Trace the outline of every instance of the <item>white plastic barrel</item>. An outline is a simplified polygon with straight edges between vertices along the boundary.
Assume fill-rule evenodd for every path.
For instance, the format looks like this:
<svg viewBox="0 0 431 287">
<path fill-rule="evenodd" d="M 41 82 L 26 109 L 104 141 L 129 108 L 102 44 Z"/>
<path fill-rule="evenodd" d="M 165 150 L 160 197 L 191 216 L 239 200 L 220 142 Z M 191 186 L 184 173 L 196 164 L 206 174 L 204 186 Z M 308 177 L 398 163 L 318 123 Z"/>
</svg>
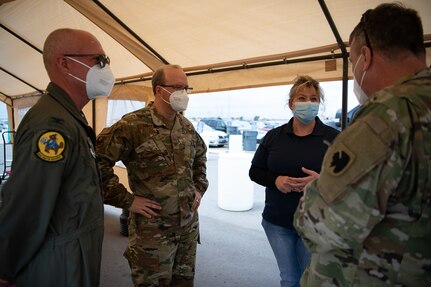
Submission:
<svg viewBox="0 0 431 287">
<path fill-rule="evenodd" d="M 251 209 L 253 206 L 253 183 L 250 179 L 248 174 L 251 164 L 253 154 L 241 152 L 228 152 L 226 153 L 220 153 L 218 163 L 218 206 L 222 209 L 232 211 L 245 211 Z"/>
<path fill-rule="evenodd" d="M 232 134 L 230 135 L 229 136 L 229 142 L 228 149 L 230 153 L 235 152 L 242 152 L 243 148 L 243 140 L 242 135 L 236 135 Z"/>
</svg>

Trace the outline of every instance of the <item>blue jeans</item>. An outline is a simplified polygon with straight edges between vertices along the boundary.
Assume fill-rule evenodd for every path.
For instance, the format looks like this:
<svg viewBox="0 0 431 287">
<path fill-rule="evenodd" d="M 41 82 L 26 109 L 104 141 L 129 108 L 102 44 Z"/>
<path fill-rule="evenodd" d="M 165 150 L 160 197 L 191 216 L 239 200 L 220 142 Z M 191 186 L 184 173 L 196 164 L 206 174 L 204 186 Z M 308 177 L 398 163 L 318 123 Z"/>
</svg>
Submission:
<svg viewBox="0 0 431 287">
<path fill-rule="evenodd" d="M 295 229 L 291 229 L 272 224 L 264 219 L 263 218 L 262 224 L 271 247 L 274 253 L 279 268 L 281 280 L 280 283 L 282 287 L 293 286 L 298 287 L 300 286 L 299 282 L 301 277 L 311 258 L 311 253 L 306 248 L 301 238 L 298 234 Z"/>
</svg>

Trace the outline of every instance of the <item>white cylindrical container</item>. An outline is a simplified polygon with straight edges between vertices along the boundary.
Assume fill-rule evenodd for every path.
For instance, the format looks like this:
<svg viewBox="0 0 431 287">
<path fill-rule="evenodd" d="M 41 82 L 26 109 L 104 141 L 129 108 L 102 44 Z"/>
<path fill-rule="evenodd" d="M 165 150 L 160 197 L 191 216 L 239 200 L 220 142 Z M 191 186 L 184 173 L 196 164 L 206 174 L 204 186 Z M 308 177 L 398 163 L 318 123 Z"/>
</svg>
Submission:
<svg viewBox="0 0 431 287">
<path fill-rule="evenodd" d="M 254 189 L 253 187 L 253 183 L 250 179 L 248 174 L 251 164 L 253 154 L 241 152 L 239 153 L 233 153 L 230 152 L 226 153 L 220 153 L 218 163 L 218 204 L 219 208 L 231 211 L 245 211 L 252 208 L 254 199 L 253 194 Z"/>
<path fill-rule="evenodd" d="M 229 152 L 242 152 L 243 148 L 243 140 L 242 135 L 236 135 L 233 134 L 229 135 L 229 143 L 228 148 Z"/>
<path fill-rule="evenodd" d="M 209 146 L 210 140 L 209 142 L 209 137 L 204 135 L 201 135 L 201 137 L 203 140 L 207 148 L 207 157 L 210 149 Z"/>
</svg>

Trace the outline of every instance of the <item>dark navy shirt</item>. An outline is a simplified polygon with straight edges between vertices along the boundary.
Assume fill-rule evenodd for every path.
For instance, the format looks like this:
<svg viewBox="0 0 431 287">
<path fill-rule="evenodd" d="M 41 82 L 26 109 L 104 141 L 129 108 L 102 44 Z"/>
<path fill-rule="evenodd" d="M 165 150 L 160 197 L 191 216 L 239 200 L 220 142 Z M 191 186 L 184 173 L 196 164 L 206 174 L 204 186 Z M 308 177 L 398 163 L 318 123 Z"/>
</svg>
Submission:
<svg viewBox="0 0 431 287">
<path fill-rule="evenodd" d="M 275 183 L 276 178 L 281 175 L 293 177 L 303 177 L 308 176 L 300 170 L 303 167 L 320 173 L 322 161 L 329 144 L 334 140 L 339 131 L 322 123 L 318 117 L 316 117 L 316 124 L 312 133 L 306 136 L 296 136 L 293 132 L 293 118 L 287 123 L 268 132 L 263 139 L 256 152 L 252 161 L 252 165 L 250 171 L 250 178 L 257 183 L 266 187 L 265 207 L 263 213 L 263 218 L 273 224 L 288 228 L 293 228 L 293 216 L 303 192 L 297 192 L 283 193 L 276 188 Z"/>
</svg>

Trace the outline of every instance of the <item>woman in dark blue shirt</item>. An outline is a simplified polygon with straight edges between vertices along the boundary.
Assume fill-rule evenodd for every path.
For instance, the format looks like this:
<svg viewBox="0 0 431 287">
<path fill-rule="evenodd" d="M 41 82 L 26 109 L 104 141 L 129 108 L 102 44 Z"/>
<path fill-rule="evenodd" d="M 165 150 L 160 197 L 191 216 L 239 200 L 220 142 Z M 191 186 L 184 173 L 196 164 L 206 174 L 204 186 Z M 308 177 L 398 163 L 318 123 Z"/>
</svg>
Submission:
<svg viewBox="0 0 431 287">
<path fill-rule="evenodd" d="M 339 131 L 323 124 L 317 116 L 320 104 L 324 99 L 322 89 L 317 81 L 308 76 L 300 76 L 295 81 L 289 93 L 289 107 L 292 111 L 294 116 L 288 123 L 269 131 L 263 139 L 254 156 L 249 174 L 251 179 L 257 183 L 266 187 L 266 196 L 262 224 L 272 249 L 275 255 L 280 272 L 281 286 L 299 286 L 299 280 L 310 259 L 310 255 L 293 226 L 293 217 L 303 192 L 304 186 L 309 182 L 318 177 L 326 150 Z"/>
</svg>

